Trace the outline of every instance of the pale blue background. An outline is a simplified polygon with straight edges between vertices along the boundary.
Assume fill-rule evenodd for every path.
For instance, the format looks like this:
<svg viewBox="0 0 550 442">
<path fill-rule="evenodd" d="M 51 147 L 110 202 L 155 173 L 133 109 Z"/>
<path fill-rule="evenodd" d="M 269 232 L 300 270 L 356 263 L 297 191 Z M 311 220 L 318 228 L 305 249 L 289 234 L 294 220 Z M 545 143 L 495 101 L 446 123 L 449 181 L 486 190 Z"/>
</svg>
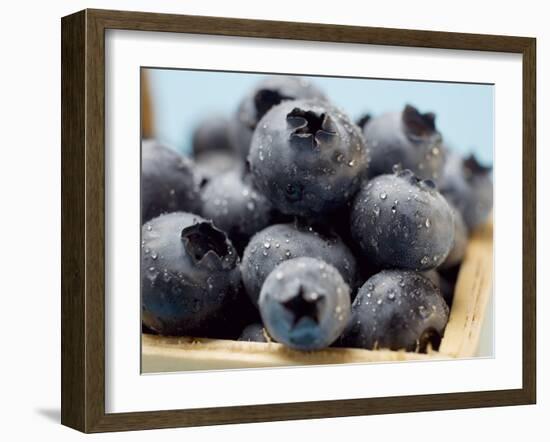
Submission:
<svg viewBox="0 0 550 442">
<path fill-rule="evenodd" d="M 446 144 L 463 153 L 474 152 L 484 164 L 493 165 L 493 101 L 494 87 L 490 85 L 389 80 L 307 77 L 324 91 L 331 101 L 345 110 L 354 120 L 366 112 L 376 115 L 384 112 L 400 110 L 409 102 L 423 112 L 436 112 L 436 126 L 443 135 Z M 216 114 L 223 114 L 231 117 L 242 97 L 262 78 L 263 74 L 253 74 L 157 69 L 149 69 L 157 135 L 160 140 L 173 146 L 184 153 L 189 151 L 193 129 L 203 118 Z"/>
</svg>

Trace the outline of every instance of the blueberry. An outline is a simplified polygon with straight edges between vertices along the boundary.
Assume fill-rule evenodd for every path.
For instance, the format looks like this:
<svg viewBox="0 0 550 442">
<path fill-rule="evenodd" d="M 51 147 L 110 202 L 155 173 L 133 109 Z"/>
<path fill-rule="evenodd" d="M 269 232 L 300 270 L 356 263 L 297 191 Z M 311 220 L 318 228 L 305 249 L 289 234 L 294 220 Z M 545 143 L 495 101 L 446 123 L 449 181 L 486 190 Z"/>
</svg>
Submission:
<svg viewBox="0 0 550 442">
<path fill-rule="evenodd" d="M 364 135 L 371 152 L 371 162 L 369 170 L 369 177 L 390 173 L 397 169 L 409 169 L 422 179 L 430 179 L 436 181 L 441 174 L 445 157 L 442 146 L 442 138 L 435 126 L 435 115 L 431 113 L 421 114 L 414 106 L 407 105 L 402 112 L 388 113 L 369 119 L 364 128 Z"/>
<path fill-rule="evenodd" d="M 253 323 L 244 328 L 238 340 L 240 341 L 255 342 L 268 342 L 268 339 L 266 337 L 266 331 L 261 323 Z"/>
<path fill-rule="evenodd" d="M 318 350 L 329 346 L 338 338 L 348 323 L 350 312 L 350 297 L 349 288 L 336 268 L 318 259 L 305 257 L 290 260 L 280 264 L 269 274 L 262 288 L 259 300 L 259 307 L 263 322 L 270 335 L 278 342 L 299 350 Z"/>
<path fill-rule="evenodd" d="M 158 333 L 165 335 L 183 335 L 206 336 L 211 335 L 216 328 L 231 320 L 223 314 L 231 311 L 234 316 L 238 314 L 239 291 L 241 280 L 237 253 L 225 234 L 216 228 L 209 222 L 196 215 L 182 212 L 174 212 L 153 219 L 145 223 L 142 229 L 141 277 L 142 311 L 142 320 L 145 326 Z"/>
<path fill-rule="evenodd" d="M 197 174 L 200 180 L 201 186 L 204 185 L 217 175 L 232 170 L 242 170 L 244 163 L 241 157 L 235 153 L 229 140 L 228 133 L 228 121 L 224 117 L 218 116 L 214 116 L 200 123 L 193 134 L 193 155 L 195 162 Z"/>
<path fill-rule="evenodd" d="M 420 274 L 431 281 L 435 287 L 439 288 L 441 283 L 440 279 L 441 279 L 439 274 L 436 269 L 432 269 L 430 270 L 424 271 L 420 273 Z"/>
<path fill-rule="evenodd" d="M 198 184 L 198 180 L 194 171 L 194 166 L 192 161 L 165 147 L 153 140 L 148 139 L 142 141 L 141 203 L 142 204 L 142 221 L 144 222 L 164 213 L 180 211 L 199 212 L 201 205 Z"/>
<path fill-rule="evenodd" d="M 465 254 L 468 240 L 468 230 L 460 212 L 455 208 L 451 206 L 454 214 L 454 238 L 452 247 L 444 262 L 441 264 L 440 268 L 448 268 L 453 267 L 461 263 Z"/>
<path fill-rule="evenodd" d="M 436 269 L 432 269 L 427 271 L 421 272 L 422 276 L 423 276 L 430 280 L 439 291 L 441 295 L 449 307 L 451 306 L 454 292 L 455 283 L 442 276 L 440 272 Z"/>
<path fill-rule="evenodd" d="M 263 117 L 254 133 L 248 158 L 256 187 L 270 199 L 275 208 L 283 213 L 307 217 L 312 217 L 342 208 L 357 189 L 368 167 L 368 153 L 360 130 L 349 118 L 332 106 L 318 101 L 297 100 L 284 102 L 274 107 Z"/>
<path fill-rule="evenodd" d="M 449 205 L 436 189 L 434 183 L 429 180 L 420 180 L 413 175 L 411 171 L 407 170 L 397 174 L 381 175 L 369 181 L 358 193 L 353 204 L 351 219 L 351 231 L 366 257 L 376 265 L 385 268 L 400 268 L 418 270 L 426 270 L 437 267 L 445 260 L 453 244 L 454 228 L 453 212 Z"/>
<path fill-rule="evenodd" d="M 346 346 L 370 349 L 387 348 L 385 349 L 425 352 L 430 344 L 434 349 L 438 349 L 448 319 L 449 309 L 438 290 L 429 279 L 413 271 L 385 270 L 371 277 L 361 288 L 353 304 L 350 323 L 343 335 L 340 344 Z"/>
<path fill-rule="evenodd" d="M 238 171 L 230 171 L 216 177 L 204 186 L 202 195 L 203 203 L 202 215 L 206 218 L 212 220 L 215 226 L 227 233 L 232 242 L 239 251 L 243 250 L 252 235 L 270 224 L 273 219 L 273 212 L 271 204 L 266 197 L 256 191 L 252 186 L 247 176 Z"/>
<path fill-rule="evenodd" d="M 325 100 L 324 94 L 305 78 L 285 76 L 272 76 L 264 79 L 245 97 L 238 107 L 236 115 L 230 127 L 230 138 L 236 151 L 241 153 L 242 159 L 247 157 L 253 132 L 260 120 L 270 108 L 286 100 L 291 100 L 303 98 L 306 99 L 314 98 Z"/>
<path fill-rule="evenodd" d="M 200 122 L 195 129 L 193 134 L 192 143 L 193 156 L 196 158 L 201 156 L 202 154 L 214 152 L 231 152 L 232 148 L 229 138 L 229 125 L 228 121 L 225 117 L 217 115 L 212 115 Z"/>
<path fill-rule="evenodd" d="M 214 151 L 200 154 L 195 160 L 195 166 L 196 172 L 201 189 L 214 178 L 221 174 L 232 171 L 239 172 L 244 171 L 244 162 L 233 153 L 226 151 Z"/>
<path fill-rule="evenodd" d="M 274 268 L 283 261 L 299 257 L 311 257 L 323 260 L 337 268 L 346 282 L 353 288 L 355 282 L 356 264 L 353 254 L 337 235 L 330 231 L 320 230 L 318 225 L 314 227 L 296 223 L 272 225 L 254 235 L 245 249 L 242 260 L 241 269 L 244 286 L 251 300 L 256 304 L 264 281 Z"/>
<path fill-rule="evenodd" d="M 439 187 L 441 192 L 449 202 L 457 208 L 462 215 L 468 229 L 472 230 L 486 221 L 493 205 L 493 184 L 491 174 L 491 167 L 485 167 L 478 162 L 474 154 L 463 160 L 458 154 L 452 153 L 447 159 Z"/>
</svg>

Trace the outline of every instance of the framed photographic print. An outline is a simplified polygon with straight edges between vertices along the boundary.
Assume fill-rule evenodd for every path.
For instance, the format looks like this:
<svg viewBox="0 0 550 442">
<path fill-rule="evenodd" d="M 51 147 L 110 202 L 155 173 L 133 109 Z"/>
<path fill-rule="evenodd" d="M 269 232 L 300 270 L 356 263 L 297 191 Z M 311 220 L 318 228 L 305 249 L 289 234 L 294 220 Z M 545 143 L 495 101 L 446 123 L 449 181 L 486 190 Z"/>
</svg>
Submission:
<svg viewBox="0 0 550 442">
<path fill-rule="evenodd" d="M 95 432 L 528 404 L 536 399 L 535 292 L 536 237 L 535 42 L 532 38 L 95 10 L 87 10 L 62 18 L 62 423 L 85 432 Z"/>
</svg>

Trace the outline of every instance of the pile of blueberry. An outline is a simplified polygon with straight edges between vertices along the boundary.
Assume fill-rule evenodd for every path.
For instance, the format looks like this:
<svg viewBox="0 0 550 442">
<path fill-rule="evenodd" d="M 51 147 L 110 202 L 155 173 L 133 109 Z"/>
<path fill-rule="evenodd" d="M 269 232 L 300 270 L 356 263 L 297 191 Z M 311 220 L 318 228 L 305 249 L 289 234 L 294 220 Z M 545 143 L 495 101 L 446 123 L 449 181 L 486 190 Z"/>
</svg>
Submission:
<svg viewBox="0 0 550 442">
<path fill-rule="evenodd" d="M 298 350 L 318 350 L 332 345 L 372 349 L 383 348 L 421 352 L 438 347 L 448 319 L 458 267 L 463 258 L 469 233 L 486 220 L 492 207 L 492 170 L 479 164 L 473 156 L 464 159 L 447 148 L 435 124 L 435 116 L 407 105 L 402 111 L 371 117 L 367 115 L 355 122 L 330 102 L 326 95 L 304 78 L 276 76 L 264 79 L 241 102 L 232 118 L 212 116 L 194 131 L 192 158 L 186 158 L 150 139 L 142 141 L 142 318 L 144 331 L 157 334 L 277 342 Z"/>
</svg>

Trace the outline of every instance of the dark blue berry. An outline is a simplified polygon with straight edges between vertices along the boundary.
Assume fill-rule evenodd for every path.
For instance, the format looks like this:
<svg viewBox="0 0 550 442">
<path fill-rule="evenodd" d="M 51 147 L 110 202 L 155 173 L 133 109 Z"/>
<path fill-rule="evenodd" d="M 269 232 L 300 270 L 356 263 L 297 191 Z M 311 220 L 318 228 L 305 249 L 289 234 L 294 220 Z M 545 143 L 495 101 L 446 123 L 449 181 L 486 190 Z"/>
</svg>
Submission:
<svg viewBox="0 0 550 442">
<path fill-rule="evenodd" d="M 441 192 L 449 202 L 459 210 L 463 217 L 465 223 L 469 230 L 472 230 L 486 221 L 491 211 L 493 204 L 493 183 L 491 173 L 491 167 L 486 167 L 480 164 L 473 155 L 465 159 L 461 158 L 458 154 L 454 153 L 448 157 L 439 186 Z"/>
<path fill-rule="evenodd" d="M 204 186 L 202 195 L 203 203 L 202 215 L 206 218 L 212 220 L 215 226 L 224 231 L 238 250 L 242 251 L 253 234 L 266 227 L 272 222 L 274 214 L 270 203 L 267 198 L 255 190 L 247 177 L 238 171 L 230 171 L 216 177 Z"/>
<path fill-rule="evenodd" d="M 152 140 L 142 140 L 141 200 L 142 221 L 147 221 L 161 214 L 177 211 L 187 211 L 196 213 L 200 210 L 201 204 L 198 186 L 198 179 L 195 173 L 193 162 L 187 158 L 181 156 L 174 151 Z"/>
<path fill-rule="evenodd" d="M 436 181 L 441 174 L 444 162 L 444 154 L 442 146 L 442 138 L 435 126 L 435 115 L 431 113 L 422 114 L 414 107 L 407 105 L 402 112 L 389 113 L 369 119 L 364 127 L 364 133 L 367 144 L 371 151 L 371 163 L 369 169 L 369 176 L 373 177 L 378 175 L 391 173 L 396 170 L 409 169 L 422 179 L 430 179 Z"/>
<path fill-rule="evenodd" d="M 454 226 L 454 238 L 452 247 L 444 262 L 441 264 L 440 268 L 451 268 L 461 263 L 464 257 L 466 250 L 468 239 L 468 230 L 460 212 L 455 208 L 451 206 L 453 210 L 455 223 Z"/>
<path fill-rule="evenodd" d="M 233 171 L 237 173 L 244 171 L 244 162 L 234 154 L 228 151 L 216 151 L 211 152 L 206 152 L 201 154 L 195 158 L 195 169 L 202 189 L 206 184 L 219 175 Z"/>
<path fill-rule="evenodd" d="M 275 208 L 283 213 L 307 217 L 317 216 L 343 207 L 357 190 L 368 166 L 368 154 L 360 129 L 342 112 L 326 103 L 315 101 L 296 100 L 284 102 L 274 107 L 262 118 L 253 135 L 249 157 L 250 167 L 256 187 L 270 199 Z"/>
<path fill-rule="evenodd" d="M 193 156 L 196 158 L 201 156 L 202 154 L 214 152 L 232 152 L 232 147 L 229 138 L 228 121 L 225 117 L 217 115 L 212 115 L 200 122 L 195 129 L 193 134 L 192 143 Z"/>
<path fill-rule="evenodd" d="M 270 335 L 278 342 L 295 349 L 306 350 L 318 350 L 329 346 L 338 338 L 348 323 L 350 312 L 350 297 L 349 288 L 336 268 L 318 259 L 301 257 L 279 264 L 270 274 L 263 285 L 259 301 L 259 307 L 263 322 Z"/>
<path fill-rule="evenodd" d="M 382 175 L 370 180 L 358 193 L 353 204 L 351 218 L 351 231 L 366 257 L 376 265 L 385 268 L 399 268 L 419 270 L 427 270 L 439 266 L 446 258 L 453 244 L 454 230 L 453 212 L 449 205 L 436 189 L 434 183 L 428 180 L 420 180 L 407 170 L 398 174 Z"/>
<path fill-rule="evenodd" d="M 352 313 L 350 323 L 340 341 L 340 345 L 370 349 L 386 349 L 425 352 L 430 344 L 433 349 L 438 349 L 448 319 L 449 309 L 439 291 L 429 279 L 413 271 L 385 270 L 371 277 L 360 289 L 352 305 Z"/>
<path fill-rule="evenodd" d="M 238 256 L 234 248 L 223 232 L 217 229 L 209 222 L 196 215 L 180 212 L 176 212 L 157 217 L 145 223 L 142 229 L 141 273 L 142 299 L 142 320 L 145 326 L 158 333 L 166 335 L 182 335 L 209 336 L 216 329 L 229 321 L 231 317 L 223 317 L 229 311 L 234 316 L 239 308 L 239 290 L 241 281 Z"/>
<path fill-rule="evenodd" d="M 455 281 L 450 280 L 442 275 L 439 270 L 432 269 L 427 271 L 421 272 L 421 275 L 425 277 L 430 280 L 439 291 L 445 301 L 450 308 L 452 304 L 452 300 L 454 296 Z"/>
<path fill-rule="evenodd" d="M 230 138 L 233 145 L 237 152 L 240 152 L 242 158 L 246 158 L 248 154 L 253 132 L 260 120 L 270 108 L 286 100 L 302 99 L 318 99 L 325 100 L 325 95 L 309 81 L 301 77 L 279 76 L 272 76 L 264 79 L 245 97 L 238 107 L 236 115 L 230 126 Z"/>
<path fill-rule="evenodd" d="M 242 332 L 238 339 L 239 341 L 256 342 L 268 342 L 268 339 L 266 337 L 266 332 L 262 324 L 258 323 L 254 323 L 245 327 Z"/>
<path fill-rule="evenodd" d="M 254 235 L 245 249 L 242 260 L 241 268 L 244 286 L 252 301 L 257 303 L 261 288 L 266 278 L 277 265 L 292 258 L 303 257 L 311 257 L 323 260 L 337 268 L 348 285 L 353 287 L 355 283 L 356 265 L 354 256 L 349 249 L 336 234 L 330 231 L 320 231 L 318 225 L 314 227 L 297 223 L 279 224 L 270 226 Z"/>
</svg>

